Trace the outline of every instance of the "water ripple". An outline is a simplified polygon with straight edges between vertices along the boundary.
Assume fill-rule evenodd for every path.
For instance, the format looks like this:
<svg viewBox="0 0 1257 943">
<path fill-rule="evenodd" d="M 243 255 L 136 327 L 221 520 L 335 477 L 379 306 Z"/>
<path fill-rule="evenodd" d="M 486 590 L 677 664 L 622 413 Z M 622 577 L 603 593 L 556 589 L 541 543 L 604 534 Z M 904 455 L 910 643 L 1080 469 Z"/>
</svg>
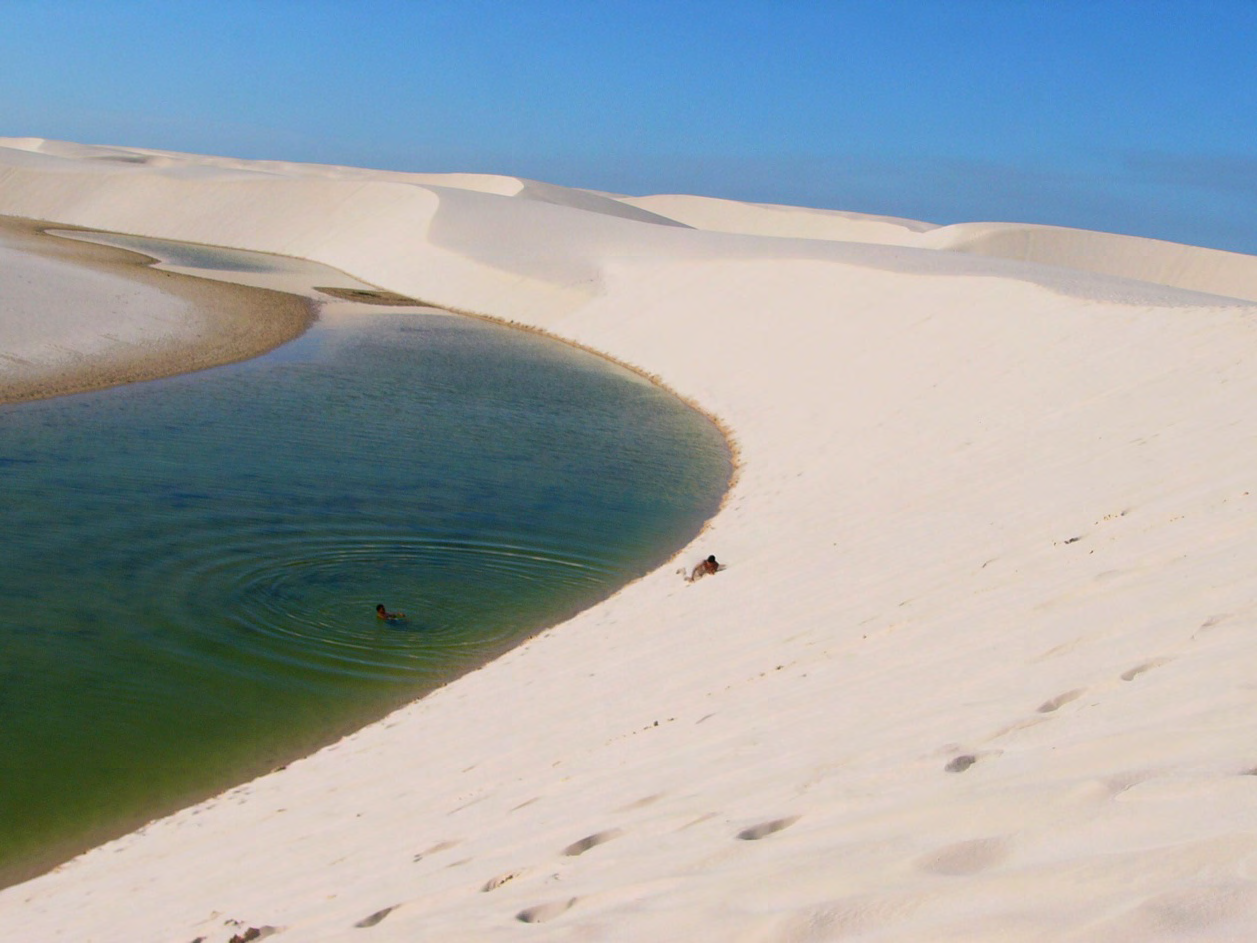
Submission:
<svg viewBox="0 0 1257 943">
<path fill-rule="evenodd" d="M 133 578 L 142 585 L 162 587 L 159 613 L 172 632 L 166 641 L 193 659 L 204 659 L 203 640 L 220 638 L 224 625 L 230 627 L 231 659 L 245 652 L 325 671 L 362 672 L 366 667 L 394 667 L 409 648 L 428 662 L 435 652 L 464 638 L 471 595 L 486 613 L 533 589 L 599 593 L 615 575 L 615 561 L 512 540 L 395 535 L 384 538 L 345 526 L 323 526 L 313 534 L 309 527 L 237 526 L 232 527 L 230 541 L 205 542 L 204 535 L 175 530 L 155 531 L 133 542 L 129 553 L 138 566 Z M 495 645 L 518 628 L 509 622 L 497 625 L 486 618 L 475 644 Z M 383 624 L 373 615 L 376 603 L 407 612 L 407 620 Z"/>
</svg>

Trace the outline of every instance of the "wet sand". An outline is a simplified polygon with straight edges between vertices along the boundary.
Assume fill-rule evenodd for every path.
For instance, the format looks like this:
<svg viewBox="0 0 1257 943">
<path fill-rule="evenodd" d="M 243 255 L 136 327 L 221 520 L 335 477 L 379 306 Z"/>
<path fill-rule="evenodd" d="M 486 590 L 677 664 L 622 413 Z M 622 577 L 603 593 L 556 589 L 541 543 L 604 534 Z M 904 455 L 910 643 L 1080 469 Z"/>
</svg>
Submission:
<svg viewBox="0 0 1257 943">
<path fill-rule="evenodd" d="M 0 245 L 37 258 L 67 263 L 156 290 L 170 299 L 173 314 L 181 308 L 195 316 L 195 321 L 165 336 L 146 339 L 143 343 L 115 342 L 106 353 L 87 357 L 70 353 L 53 361 L 6 357 L 0 368 L 0 403 L 34 400 L 155 379 L 245 360 L 266 352 L 304 333 L 315 317 L 316 304 L 305 298 L 272 290 L 227 283 L 154 268 L 156 260 L 140 253 L 51 235 L 46 229 L 73 230 L 77 227 L 0 215 Z M 46 292 L 56 292 L 56 286 L 47 286 Z"/>
</svg>

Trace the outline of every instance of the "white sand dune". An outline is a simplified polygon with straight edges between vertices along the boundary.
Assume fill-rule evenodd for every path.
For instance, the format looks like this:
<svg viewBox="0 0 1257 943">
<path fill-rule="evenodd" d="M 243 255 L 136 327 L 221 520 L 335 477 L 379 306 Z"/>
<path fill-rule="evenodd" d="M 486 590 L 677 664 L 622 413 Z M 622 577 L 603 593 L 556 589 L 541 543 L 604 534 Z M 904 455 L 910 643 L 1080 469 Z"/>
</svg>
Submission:
<svg viewBox="0 0 1257 943">
<path fill-rule="evenodd" d="M 93 851 L 38 879 L 0 892 L 0 939 L 224 942 L 249 927 L 275 928 L 275 940 L 1155 941 L 1248 939 L 1257 919 L 1257 544 L 1257 371 L 1255 259 L 1114 236 L 989 225 L 937 228 L 890 220 L 777 212 L 662 197 L 630 204 L 695 229 L 616 214 L 610 197 L 524 182 L 515 189 L 466 180 L 165 155 L 163 164 L 126 162 L 129 151 L 11 141 L 0 152 L 0 213 L 296 255 L 330 264 L 391 291 L 551 330 L 655 374 L 728 425 L 740 451 L 741 474 L 726 504 L 683 562 L 715 552 L 728 570 L 688 586 L 668 566 L 437 693 L 305 760 Z M 0 311 L 0 352 L 12 340 Z"/>
<path fill-rule="evenodd" d="M 1164 284 L 1199 292 L 1256 300 L 1257 296 L 1257 257 L 1237 253 L 1199 248 L 1157 240 L 1058 227 L 1017 224 L 969 223 L 940 228 L 927 233 L 918 244 L 930 248 L 979 254 L 1095 272 Z"/>
<path fill-rule="evenodd" d="M 768 204 L 756 204 L 692 195 L 654 195 L 643 197 L 620 197 L 621 202 L 668 217 L 699 229 L 720 232 L 899 245 L 917 245 L 921 234 L 935 228 L 932 224 L 897 218 L 840 211 Z"/>
<path fill-rule="evenodd" d="M 1257 260 L 1253 256 L 1176 244 L 1158 240 L 1042 225 L 979 222 L 940 226 L 898 218 L 828 210 L 748 203 L 689 195 L 662 195 L 642 197 L 620 197 L 623 202 L 707 231 L 905 246 L 975 254 L 1165 285 L 1200 293 L 1257 300 Z"/>
</svg>

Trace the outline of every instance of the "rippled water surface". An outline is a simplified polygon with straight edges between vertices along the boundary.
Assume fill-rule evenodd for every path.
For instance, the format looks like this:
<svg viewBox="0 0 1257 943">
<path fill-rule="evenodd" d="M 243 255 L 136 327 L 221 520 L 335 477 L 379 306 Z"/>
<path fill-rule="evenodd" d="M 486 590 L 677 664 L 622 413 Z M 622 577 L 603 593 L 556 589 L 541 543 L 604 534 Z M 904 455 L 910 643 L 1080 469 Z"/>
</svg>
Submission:
<svg viewBox="0 0 1257 943">
<path fill-rule="evenodd" d="M 705 419 L 631 373 L 550 340 L 479 321 L 434 314 L 390 313 L 325 320 L 299 340 L 257 361 L 145 385 L 0 409 L 0 504 L 5 525 L 0 588 L 0 871 L 81 845 L 290 759 L 459 674 L 539 628 L 592 603 L 663 560 L 693 535 L 718 504 L 730 472 L 723 440 Z M 373 616 L 376 602 L 408 612 L 407 621 L 385 624 Z"/>
</svg>

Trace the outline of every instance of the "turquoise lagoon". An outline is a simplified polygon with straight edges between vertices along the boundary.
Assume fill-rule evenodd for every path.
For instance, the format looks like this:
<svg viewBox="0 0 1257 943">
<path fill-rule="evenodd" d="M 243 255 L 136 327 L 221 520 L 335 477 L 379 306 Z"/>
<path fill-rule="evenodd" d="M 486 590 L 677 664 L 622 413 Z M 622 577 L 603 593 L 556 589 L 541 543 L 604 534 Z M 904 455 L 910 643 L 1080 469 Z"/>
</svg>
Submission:
<svg viewBox="0 0 1257 943">
<path fill-rule="evenodd" d="M 308 752 L 455 677 L 656 567 L 693 537 L 718 506 L 732 472 L 726 445 L 713 424 L 666 392 L 606 360 L 540 336 L 454 315 L 359 306 L 358 313 L 321 320 L 303 337 L 254 361 L 160 381 L 0 409 L 0 511 L 4 524 L 0 595 L 0 884 L 51 865 L 78 850 Z M 203 268 L 265 269 L 267 257 L 223 253 L 198 259 Z M 381 602 L 410 616 L 396 625 L 378 621 L 372 611 Z M 199 263 L 185 246 L 181 265 Z"/>
</svg>

